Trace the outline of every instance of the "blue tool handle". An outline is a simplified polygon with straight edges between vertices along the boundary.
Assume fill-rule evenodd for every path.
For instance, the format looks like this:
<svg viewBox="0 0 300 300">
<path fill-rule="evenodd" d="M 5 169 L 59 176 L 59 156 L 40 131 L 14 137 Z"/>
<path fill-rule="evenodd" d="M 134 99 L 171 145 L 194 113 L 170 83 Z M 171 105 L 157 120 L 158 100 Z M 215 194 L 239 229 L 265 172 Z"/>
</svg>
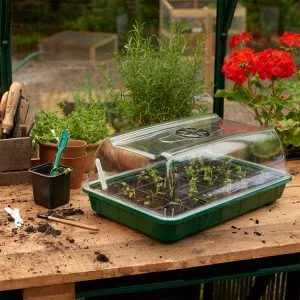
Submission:
<svg viewBox="0 0 300 300">
<path fill-rule="evenodd" d="M 59 140 L 58 146 L 58 150 L 56 158 L 54 164 L 53 169 L 57 168 L 59 164 L 61 157 L 61 156 L 65 149 L 70 135 L 70 132 L 66 130 L 64 130 L 61 135 L 60 139 Z"/>
</svg>

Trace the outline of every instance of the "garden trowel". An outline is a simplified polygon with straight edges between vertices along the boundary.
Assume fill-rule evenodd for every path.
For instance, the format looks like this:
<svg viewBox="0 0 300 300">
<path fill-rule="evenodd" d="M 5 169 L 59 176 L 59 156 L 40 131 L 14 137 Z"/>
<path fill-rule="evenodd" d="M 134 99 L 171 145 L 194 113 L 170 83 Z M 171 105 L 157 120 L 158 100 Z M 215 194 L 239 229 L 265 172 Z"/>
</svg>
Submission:
<svg viewBox="0 0 300 300">
<path fill-rule="evenodd" d="M 2 124 L 2 133 L 4 137 L 10 137 L 11 134 L 13 130 L 15 123 L 15 116 L 20 102 L 21 96 L 22 87 L 20 83 L 14 82 L 11 86 L 7 96 L 7 101 L 6 105 L 4 118 Z"/>
<path fill-rule="evenodd" d="M 55 161 L 53 167 L 50 172 L 51 177 L 53 175 L 55 175 L 59 173 L 59 172 L 58 168 L 62 153 L 63 153 L 66 147 L 70 134 L 71 133 L 67 130 L 64 130 L 61 135 L 59 141 L 58 145 L 58 149 Z"/>
<path fill-rule="evenodd" d="M 2 130 L 2 124 L 5 116 L 5 112 L 7 103 L 8 96 L 8 92 L 5 92 L 1 99 L 0 106 L 0 139 L 4 138 L 3 137 Z"/>
</svg>

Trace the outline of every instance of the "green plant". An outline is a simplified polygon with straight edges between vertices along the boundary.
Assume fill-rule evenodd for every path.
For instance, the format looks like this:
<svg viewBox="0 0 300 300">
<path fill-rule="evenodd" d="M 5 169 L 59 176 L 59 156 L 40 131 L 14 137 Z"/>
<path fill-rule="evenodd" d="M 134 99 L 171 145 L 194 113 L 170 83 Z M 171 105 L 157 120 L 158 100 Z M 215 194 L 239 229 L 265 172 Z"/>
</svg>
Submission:
<svg viewBox="0 0 300 300">
<path fill-rule="evenodd" d="M 103 108 L 103 104 L 97 101 L 93 100 L 88 103 L 83 103 L 83 105 L 75 109 L 71 114 L 66 117 L 67 127 L 70 130 L 72 139 L 84 140 L 89 144 L 94 143 L 102 139 L 108 135 L 108 129 L 105 116 L 105 112 Z"/>
<path fill-rule="evenodd" d="M 158 170 L 154 169 L 148 169 L 150 170 L 142 171 L 138 178 L 138 183 L 145 181 L 146 182 L 148 181 L 154 184 L 155 188 L 155 194 L 160 195 L 165 195 L 166 191 L 166 181 L 159 172 Z"/>
<path fill-rule="evenodd" d="M 67 174 L 71 172 L 71 168 L 64 168 L 63 171 L 64 174 Z"/>
<path fill-rule="evenodd" d="M 189 189 L 188 196 L 192 199 L 196 196 L 198 195 L 198 189 L 197 184 L 199 179 L 198 176 L 198 171 L 196 168 L 196 161 L 192 160 L 190 163 L 186 168 L 185 166 L 185 173 L 187 176 L 189 180 Z"/>
<path fill-rule="evenodd" d="M 21 53 L 19 52 L 32 52 L 32 51 L 37 49 L 38 43 L 41 37 L 39 33 L 34 32 L 29 35 L 27 34 L 16 34 L 12 35 L 12 43 L 11 41 L 12 46 L 12 50 L 15 54 L 15 52 Z"/>
<path fill-rule="evenodd" d="M 129 186 L 124 182 L 121 183 L 122 186 L 121 191 L 123 195 L 128 197 L 131 198 L 135 198 L 136 194 L 136 190 L 133 188 Z"/>
<path fill-rule="evenodd" d="M 61 117 L 56 113 L 52 111 L 41 111 L 36 114 L 35 119 L 35 123 L 33 127 L 32 132 L 33 145 L 35 148 L 38 144 L 49 143 L 57 143 L 57 141 L 53 134 L 52 135 L 51 129 L 53 129 L 56 133 L 59 136 L 63 130 L 67 128 L 66 122 L 65 118 Z"/>
<path fill-rule="evenodd" d="M 274 125 L 280 136 L 287 155 L 294 154 L 299 155 L 300 139 L 300 72 L 296 67 L 293 56 L 296 52 L 296 47 L 300 47 L 300 34 L 285 32 L 280 40 L 289 47 L 282 47 L 282 50 L 267 49 L 259 52 L 255 52 L 244 45 L 251 42 L 252 37 L 245 32 L 240 36 L 234 36 L 230 44 L 232 48 L 238 45 L 240 49 L 232 52 L 232 54 L 226 58 L 222 69 L 226 77 L 236 83 L 233 88 L 217 91 L 216 97 L 224 97 L 228 100 L 238 102 L 243 106 L 248 108 L 249 113 L 253 114 L 254 118 L 263 126 Z"/>
<path fill-rule="evenodd" d="M 199 39 L 193 55 L 188 57 L 184 54 L 187 48 L 182 31 L 178 29 L 174 29 L 170 39 L 166 44 L 161 37 L 157 38 L 157 49 L 153 44 L 151 38 L 142 36 L 143 26 L 139 25 L 135 25 L 133 30 L 129 32 L 128 40 L 122 53 L 116 55 L 116 59 L 117 67 L 122 77 L 124 87 L 120 90 L 115 90 L 111 95 L 126 118 L 137 126 L 142 126 L 176 119 L 191 116 L 198 100 L 196 96 L 203 90 L 203 84 L 199 79 L 203 54 L 203 41 Z M 204 111 L 207 107 L 201 107 Z"/>
<path fill-rule="evenodd" d="M 105 112 L 103 108 L 103 104 L 98 101 L 94 100 L 87 102 L 81 99 L 80 105 L 78 104 L 75 109 L 67 116 L 59 116 L 59 114 L 51 111 L 41 111 L 36 114 L 32 135 L 33 139 L 33 145 L 35 146 L 39 144 L 50 142 L 57 143 L 57 142 L 54 136 L 51 132 L 53 128 L 58 137 L 64 129 L 68 129 L 70 132 L 70 137 L 73 139 L 83 140 L 90 144 L 97 142 L 107 136 L 109 132 L 107 122 L 106 124 Z"/>
</svg>

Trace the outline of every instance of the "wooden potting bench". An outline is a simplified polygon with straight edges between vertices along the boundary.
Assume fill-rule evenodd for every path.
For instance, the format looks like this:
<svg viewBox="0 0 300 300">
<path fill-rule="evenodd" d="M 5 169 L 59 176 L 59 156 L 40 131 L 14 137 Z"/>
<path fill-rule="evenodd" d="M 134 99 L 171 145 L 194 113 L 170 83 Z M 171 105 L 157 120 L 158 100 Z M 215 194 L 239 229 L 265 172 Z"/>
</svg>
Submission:
<svg viewBox="0 0 300 300">
<path fill-rule="evenodd" d="M 57 299 L 61 300 L 78 299 L 87 299 L 92 295 L 109 295 L 134 290 L 145 291 L 158 288 L 181 287 L 219 280 L 253 275 L 265 277 L 276 273 L 294 271 L 289 274 L 296 274 L 300 269 L 300 175 L 295 175 L 292 182 L 287 185 L 283 197 L 271 205 L 231 220 L 173 244 L 163 244 L 148 237 L 103 218 L 92 212 L 88 198 L 82 191 L 73 191 L 71 197 L 72 208 L 81 208 L 85 214 L 80 217 L 80 222 L 99 226 L 99 232 L 94 234 L 86 230 L 52 222 L 52 226 L 62 231 L 58 237 L 41 233 L 27 233 L 24 229 L 31 225 L 36 226 L 42 221 L 36 218 L 36 213 L 45 212 L 44 208 L 33 204 L 31 187 L 22 185 L 7 187 L 0 187 L 0 291 L 21 289 L 25 300 L 44 300 Z M 9 222 L 3 208 L 8 205 L 19 208 L 25 223 L 22 229 L 16 234 L 12 231 L 13 223 Z M 97 261 L 95 251 L 108 257 L 108 262 Z M 289 166 L 295 174 L 300 171 L 300 165 L 290 163 Z M 83 288 L 83 282 L 90 283 L 92 287 L 88 290 Z M 288 293 L 290 284 L 296 276 L 292 276 L 286 287 Z M 152 284 L 140 279 L 152 278 Z"/>
</svg>

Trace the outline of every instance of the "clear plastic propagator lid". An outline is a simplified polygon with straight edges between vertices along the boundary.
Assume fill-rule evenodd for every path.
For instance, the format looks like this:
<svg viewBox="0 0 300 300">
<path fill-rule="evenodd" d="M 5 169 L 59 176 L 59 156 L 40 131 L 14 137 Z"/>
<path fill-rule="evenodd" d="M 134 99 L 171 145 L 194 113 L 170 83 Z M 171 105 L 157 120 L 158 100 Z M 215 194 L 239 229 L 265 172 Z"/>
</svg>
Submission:
<svg viewBox="0 0 300 300">
<path fill-rule="evenodd" d="M 107 139 L 101 143 L 96 153 L 100 163 L 100 171 L 95 167 L 90 172 L 88 181 L 85 185 L 85 189 L 99 196 L 117 201 L 163 218 L 177 218 L 188 214 L 193 210 L 201 210 L 226 200 L 246 194 L 288 178 L 285 166 L 285 158 L 283 148 L 274 128 L 263 128 L 221 119 L 215 114 L 205 116 L 170 122 L 141 129 Z M 103 175 L 105 180 L 103 184 Z"/>
</svg>

